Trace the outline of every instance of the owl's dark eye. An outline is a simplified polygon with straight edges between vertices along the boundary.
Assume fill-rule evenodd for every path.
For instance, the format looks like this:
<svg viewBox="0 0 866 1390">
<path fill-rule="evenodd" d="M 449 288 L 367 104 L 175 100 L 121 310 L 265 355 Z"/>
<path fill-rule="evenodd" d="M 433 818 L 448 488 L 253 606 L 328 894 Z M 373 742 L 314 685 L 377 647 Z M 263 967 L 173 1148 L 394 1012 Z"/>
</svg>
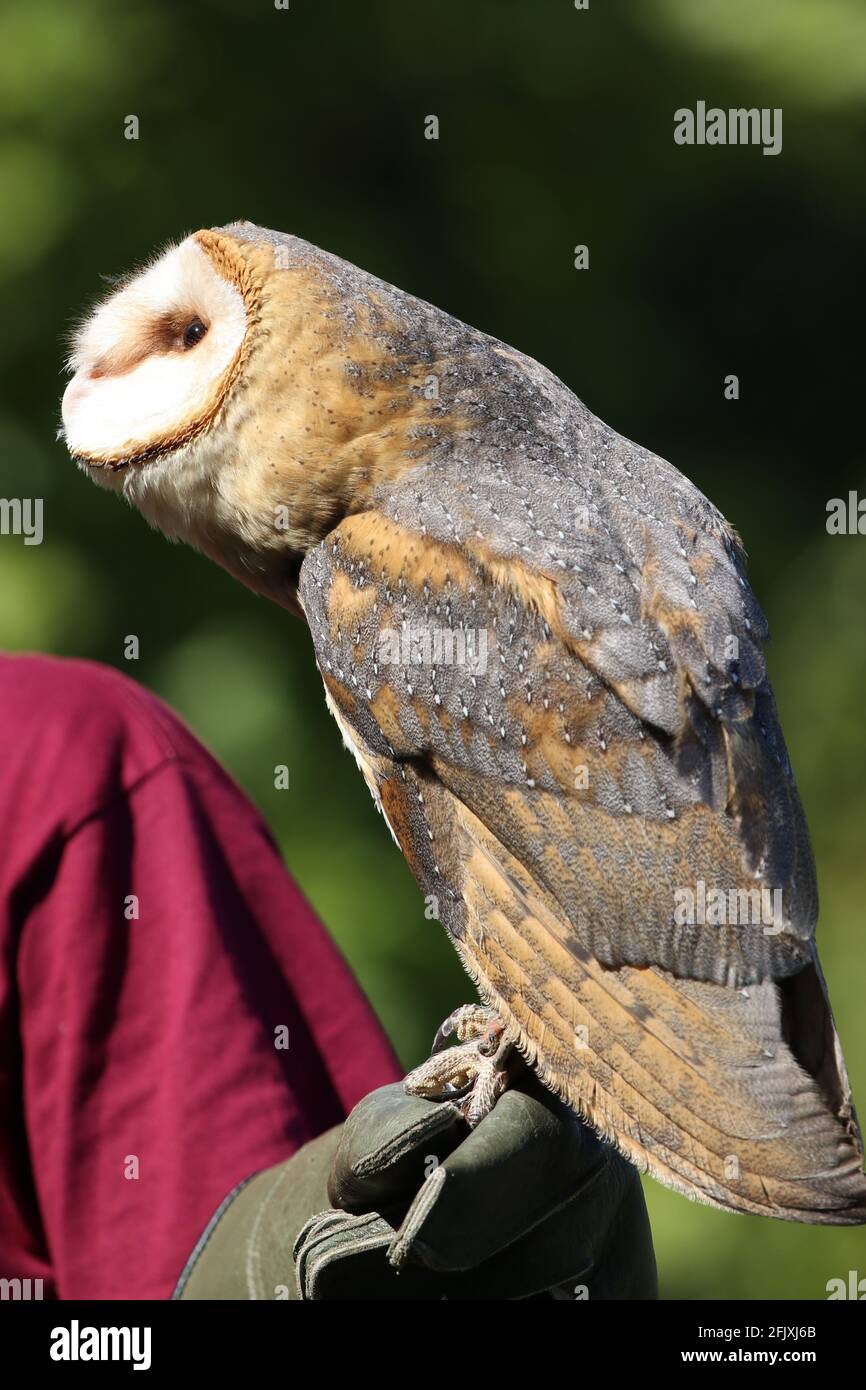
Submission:
<svg viewBox="0 0 866 1390">
<path fill-rule="evenodd" d="M 207 326 L 198 317 L 194 317 L 186 326 L 183 332 L 182 341 L 184 349 L 190 349 L 200 342 L 207 333 Z"/>
</svg>

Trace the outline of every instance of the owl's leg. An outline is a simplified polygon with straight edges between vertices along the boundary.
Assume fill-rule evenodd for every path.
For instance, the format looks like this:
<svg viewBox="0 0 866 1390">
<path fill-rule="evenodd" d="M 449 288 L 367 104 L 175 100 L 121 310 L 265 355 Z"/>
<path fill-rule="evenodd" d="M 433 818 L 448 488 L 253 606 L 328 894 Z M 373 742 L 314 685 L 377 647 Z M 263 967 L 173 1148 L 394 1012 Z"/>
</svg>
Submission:
<svg viewBox="0 0 866 1390">
<path fill-rule="evenodd" d="M 494 1010 L 481 1005 L 464 1005 L 453 1012 L 440 1027 L 434 1040 L 431 1056 L 404 1079 L 406 1093 L 429 1099 L 456 1103 L 470 1127 L 474 1128 L 492 1109 L 508 1085 L 513 1071 L 519 1062 L 511 1040 L 506 1038 L 504 1027 Z M 449 1048 L 447 1041 L 455 1035 L 458 1043 Z"/>
</svg>

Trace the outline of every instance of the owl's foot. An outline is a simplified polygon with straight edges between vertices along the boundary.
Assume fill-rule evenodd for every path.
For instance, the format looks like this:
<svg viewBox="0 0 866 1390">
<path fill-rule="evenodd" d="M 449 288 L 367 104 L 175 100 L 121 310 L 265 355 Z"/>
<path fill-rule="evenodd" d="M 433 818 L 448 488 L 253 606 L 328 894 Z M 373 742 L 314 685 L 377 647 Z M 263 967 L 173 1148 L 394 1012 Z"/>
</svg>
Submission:
<svg viewBox="0 0 866 1390">
<path fill-rule="evenodd" d="M 519 1063 L 511 1040 L 505 1037 L 505 1029 L 494 1010 L 481 1005 L 464 1005 L 454 1011 L 440 1027 L 433 1042 L 432 1055 L 404 1079 L 404 1089 L 409 1094 L 456 1104 L 469 1125 L 474 1128 L 492 1109 L 509 1084 L 510 1074 Z M 448 1047 L 447 1042 L 454 1035 L 457 1040 L 456 1046 Z"/>
</svg>

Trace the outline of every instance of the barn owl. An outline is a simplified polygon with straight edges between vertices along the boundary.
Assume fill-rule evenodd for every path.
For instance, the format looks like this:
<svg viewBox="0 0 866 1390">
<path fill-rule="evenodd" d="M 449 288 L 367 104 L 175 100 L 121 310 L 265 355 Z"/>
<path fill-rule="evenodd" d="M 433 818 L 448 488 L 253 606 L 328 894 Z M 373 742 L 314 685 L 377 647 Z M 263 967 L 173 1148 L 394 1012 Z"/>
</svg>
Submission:
<svg viewBox="0 0 866 1390">
<path fill-rule="evenodd" d="M 817 899 L 812 851 L 762 656 L 766 622 L 747 583 L 741 542 L 717 509 L 672 465 L 613 432 L 538 362 L 302 240 L 244 222 L 198 232 L 165 251 L 97 306 L 74 335 L 62 427 L 70 454 L 95 482 L 120 494 L 169 538 L 184 540 L 308 623 L 329 706 L 419 884 L 476 985 L 480 1000 L 445 1021 L 432 1056 L 407 1081 L 414 1093 L 455 1098 L 472 1124 L 482 1121 L 520 1059 L 633 1162 L 676 1190 L 720 1207 L 813 1223 L 853 1224 L 866 1220 L 862 1143 L 814 941 Z"/>
</svg>

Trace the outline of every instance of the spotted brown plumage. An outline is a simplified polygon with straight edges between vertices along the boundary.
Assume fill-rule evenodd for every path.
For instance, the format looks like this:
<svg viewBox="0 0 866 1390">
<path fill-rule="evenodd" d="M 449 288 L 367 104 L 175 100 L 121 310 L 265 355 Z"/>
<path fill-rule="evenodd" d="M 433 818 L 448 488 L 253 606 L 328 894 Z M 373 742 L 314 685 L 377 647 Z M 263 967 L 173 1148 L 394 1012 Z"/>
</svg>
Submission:
<svg viewBox="0 0 866 1390">
<path fill-rule="evenodd" d="M 491 338 L 301 241 L 242 223 L 193 238 L 222 284 L 233 286 L 247 326 L 235 356 L 215 359 L 213 389 L 180 420 L 161 420 L 157 443 L 133 436 L 112 450 L 83 405 L 70 408 L 70 447 L 96 479 L 117 488 L 168 534 L 189 539 L 257 590 L 306 615 L 330 706 L 412 870 L 480 991 L 539 1075 L 637 1163 L 679 1190 L 725 1207 L 814 1222 L 852 1223 L 866 1219 L 861 1139 L 814 945 L 817 899 L 812 850 L 764 666 L 765 619 L 747 583 L 741 543 L 717 510 L 671 465 L 614 433 L 543 367 Z M 732 904 L 727 920 L 682 920 L 677 907 L 690 892 Z M 193 311 L 208 324 L 206 304 L 164 305 L 180 328 Z M 82 378 L 77 392 L 98 403 L 98 386 Z M 773 915 L 751 920 L 765 892 Z"/>
</svg>

